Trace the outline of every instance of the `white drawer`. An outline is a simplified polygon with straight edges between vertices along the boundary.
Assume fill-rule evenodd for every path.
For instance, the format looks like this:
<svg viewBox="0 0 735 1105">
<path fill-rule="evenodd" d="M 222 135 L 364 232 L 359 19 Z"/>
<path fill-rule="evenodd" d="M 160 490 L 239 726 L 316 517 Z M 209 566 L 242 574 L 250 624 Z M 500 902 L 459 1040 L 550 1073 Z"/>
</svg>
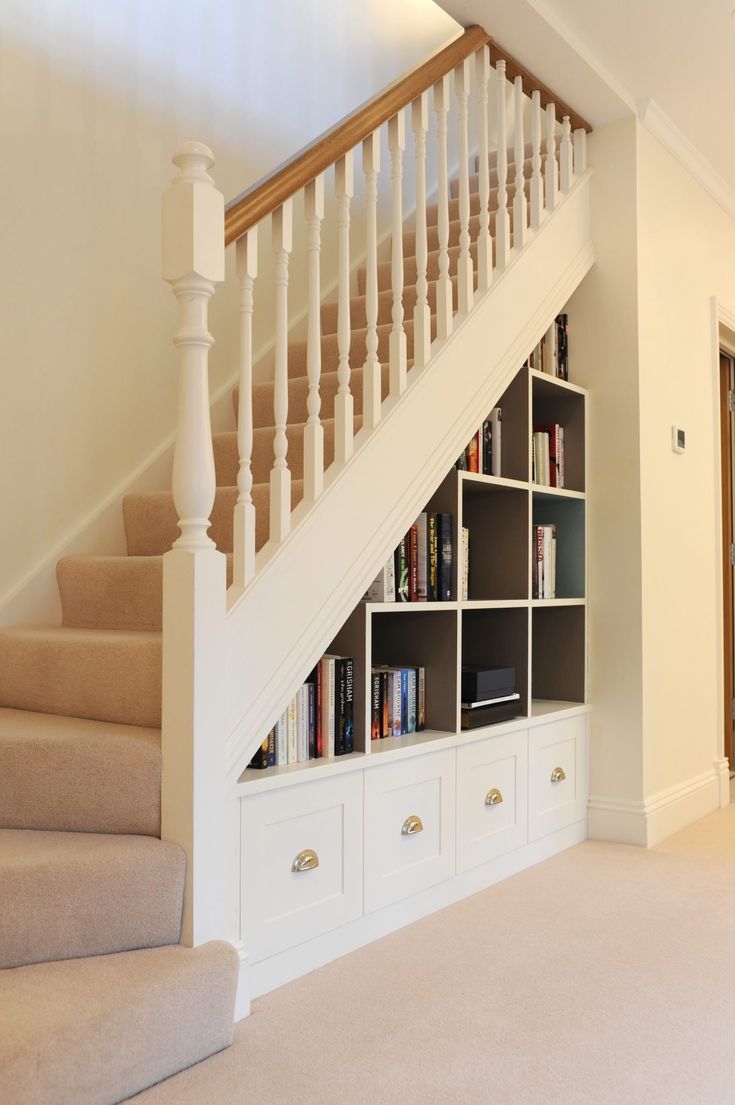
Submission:
<svg viewBox="0 0 735 1105">
<path fill-rule="evenodd" d="M 527 840 L 527 798 L 528 732 L 520 731 L 462 746 L 457 751 L 457 869 L 463 871 L 488 861 L 525 844 Z"/>
<path fill-rule="evenodd" d="M 586 739 L 586 714 L 538 726 L 529 731 L 529 839 L 534 840 L 557 830 L 585 819 L 587 802 Z"/>
<path fill-rule="evenodd" d="M 365 911 L 370 912 L 416 893 L 448 878 L 454 873 L 454 799 L 456 754 L 453 750 L 428 754 L 365 771 Z"/>
<path fill-rule="evenodd" d="M 243 890 L 242 923 L 247 950 L 254 962 L 304 942 L 362 915 L 362 838 L 363 834 L 362 773 L 357 772 L 249 797 L 242 801 L 241 821 Z M 309 849 L 319 859 L 316 867 L 312 856 L 305 857 L 306 870 L 295 870 L 297 857 Z"/>
</svg>

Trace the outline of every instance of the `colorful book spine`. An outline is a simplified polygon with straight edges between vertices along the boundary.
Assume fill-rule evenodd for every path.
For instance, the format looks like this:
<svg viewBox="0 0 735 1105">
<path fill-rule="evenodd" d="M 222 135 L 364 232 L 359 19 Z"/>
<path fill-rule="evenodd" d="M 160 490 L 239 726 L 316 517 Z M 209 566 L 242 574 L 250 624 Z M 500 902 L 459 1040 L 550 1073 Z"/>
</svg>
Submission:
<svg viewBox="0 0 735 1105">
<path fill-rule="evenodd" d="M 452 514 L 443 513 L 439 516 L 440 540 L 439 591 L 438 597 L 440 601 L 452 601 L 452 580 L 453 558 L 452 533 Z"/>
<path fill-rule="evenodd" d="M 382 706 L 381 695 L 382 683 L 381 672 L 373 670 L 371 674 L 371 740 L 378 740 L 382 735 Z"/>
<path fill-rule="evenodd" d="M 431 512 L 428 516 L 428 581 L 427 596 L 429 601 L 438 601 L 439 597 L 439 549 L 438 516 Z"/>
<path fill-rule="evenodd" d="M 288 706 L 288 735 L 287 739 L 288 753 L 288 764 L 298 763 L 298 748 L 297 719 L 296 700 L 292 699 Z"/>
<path fill-rule="evenodd" d="M 416 602 L 418 598 L 418 526 L 415 524 L 410 527 L 408 535 L 409 569 L 409 602 Z"/>
<path fill-rule="evenodd" d="M 422 512 L 416 521 L 417 537 L 417 602 L 427 601 L 428 595 L 428 535 L 427 516 L 426 512 Z"/>
<path fill-rule="evenodd" d="M 411 667 L 408 671 L 408 697 L 407 720 L 406 733 L 412 733 L 416 731 L 417 723 L 417 669 Z"/>
<path fill-rule="evenodd" d="M 469 597 L 469 531 L 468 527 L 463 526 L 462 529 L 461 565 L 462 563 L 461 584 L 461 597 L 462 601 L 467 601 Z"/>
<path fill-rule="evenodd" d="M 407 539 L 405 535 L 401 540 L 394 554 L 395 560 L 396 600 L 399 602 L 409 602 L 409 549 Z"/>
<path fill-rule="evenodd" d="M 417 721 L 416 725 L 417 731 L 424 731 L 426 723 L 426 689 L 425 668 L 421 665 L 417 670 Z"/>
</svg>

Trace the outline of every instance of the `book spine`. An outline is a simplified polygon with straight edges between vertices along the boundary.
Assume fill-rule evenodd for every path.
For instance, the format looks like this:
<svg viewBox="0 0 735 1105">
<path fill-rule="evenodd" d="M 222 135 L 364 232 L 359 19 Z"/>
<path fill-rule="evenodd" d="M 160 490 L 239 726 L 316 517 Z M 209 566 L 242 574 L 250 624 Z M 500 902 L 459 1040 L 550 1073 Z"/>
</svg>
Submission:
<svg viewBox="0 0 735 1105">
<path fill-rule="evenodd" d="M 381 673 L 374 670 L 371 674 L 371 740 L 376 740 L 380 738 L 382 734 L 381 730 L 382 726 L 381 679 Z"/>
<path fill-rule="evenodd" d="M 452 595 L 452 577 L 453 557 L 452 534 L 452 515 L 444 512 L 440 517 L 441 542 L 439 596 L 440 601 L 451 601 Z"/>
<path fill-rule="evenodd" d="M 426 512 L 422 512 L 416 521 L 417 539 L 417 601 L 427 601 L 428 593 L 428 539 L 427 516 Z"/>
<path fill-rule="evenodd" d="M 498 477 L 502 475 L 502 408 L 496 407 L 491 412 L 490 416 L 492 440 L 492 453 L 489 474 Z"/>
<path fill-rule="evenodd" d="M 288 763 L 288 745 L 287 741 L 288 735 L 288 714 L 286 709 L 277 722 L 276 731 L 276 762 L 278 766 L 284 765 Z"/>
<path fill-rule="evenodd" d="M 335 662 L 335 719 L 334 756 L 342 756 L 345 752 L 345 702 L 346 692 L 344 662 L 342 658 L 337 658 Z"/>
<path fill-rule="evenodd" d="M 409 601 L 409 562 L 408 541 L 405 535 L 401 540 L 396 550 L 395 555 L 396 599 L 399 602 L 405 602 Z"/>
<path fill-rule="evenodd" d="M 428 516 L 428 601 L 437 601 L 439 597 L 439 548 L 438 525 L 438 515 L 432 512 Z"/>
<path fill-rule="evenodd" d="M 297 720 L 296 700 L 292 699 L 288 707 L 288 763 L 290 764 L 298 762 Z"/>
<path fill-rule="evenodd" d="M 422 666 L 417 669 L 417 723 L 416 725 L 417 731 L 424 731 L 426 723 L 425 692 L 425 667 Z"/>
<path fill-rule="evenodd" d="M 469 531 L 468 527 L 462 526 L 462 558 L 461 595 L 462 601 L 467 601 L 469 597 Z"/>
<path fill-rule="evenodd" d="M 400 669 L 395 669 L 390 672 L 390 677 L 392 700 L 392 712 L 391 730 L 392 736 L 397 737 L 401 736 L 401 678 Z"/>
<path fill-rule="evenodd" d="M 479 463 L 480 453 L 480 436 L 479 431 L 472 438 L 468 446 L 467 468 L 470 472 L 479 473 L 480 469 Z"/>
<path fill-rule="evenodd" d="M 311 680 L 307 683 L 308 693 L 308 759 L 316 759 L 316 680 Z"/>
<path fill-rule="evenodd" d="M 541 526 L 534 526 L 534 560 L 533 583 L 533 596 L 536 600 L 542 597 L 542 573 L 543 551 L 543 531 Z"/>
<path fill-rule="evenodd" d="M 319 661 L 316 668 L 317 677 L 316 680 L 316 721 L 315 754 L 316 758 L 320 758 L 324 755 L 323 747 L 323 661 Z"/>
<path fill-rule="evenodd" d="M 417 719 L 417 671 L 414 667 L 408 670 L 408 685 L 407 726 L 407 732 L 412 733 L 416 731 Z"/>
<path fill-rule="evenodd" d="M 254 755 L 249 766 L 259 770 L 266 769 L 269 765 L 268 761 L 269 757 L 268 749 L 269 745 L 270 733 L 264 740 Z"/>
<path fill-rule="evenodd" d="M 481 472 L 486 475 L 492 474 L 492 421 L 488 418 L 483 422 L 482 435 L 482 443 L 483 447 L 482 458 Z"/>
<path fill-rule="evenodd" d="M 354 749 L 354 661 L 352 657 L 346 657 L 343 662 L 345 691 L 344 700 L 344 731 L 343 736 L 344 754 L 351 754 Z"/>
<path fill-rule="evenodd" d="M 308 684 L 304 684 L 299 690 L 297 697 L 298 701 L 298 762 L 306 762 L 309 758 L 309 749 L 308 745 L 309 739 L 308 700 Z"/>
<path fill-rule="evenodd" d="M 408 538 L 409 536 L 409 602 L 416 602 L 418 598 L 418 526 L 415 524 L 410 527 Z"/>
<path fill-rule="evenodd" d="M 400 671 L 400 735 L 405 735 L 408 731 L 408 700 L 409 678 L 409 670 L 403 667 Z"/>
</svg>

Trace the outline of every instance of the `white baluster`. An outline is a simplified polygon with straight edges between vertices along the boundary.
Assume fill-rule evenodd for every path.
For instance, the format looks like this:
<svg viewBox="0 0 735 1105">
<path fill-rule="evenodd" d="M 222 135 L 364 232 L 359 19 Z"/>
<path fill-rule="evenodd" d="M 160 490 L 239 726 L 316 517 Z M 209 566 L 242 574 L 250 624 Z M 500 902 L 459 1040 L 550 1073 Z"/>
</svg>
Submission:
<svg viewBox="0 0 735 1105">
<path fill-rule="evenodd" d="M 180 328 L 174 339 L 180 364 L 177 429 L 173 467 L 172 490 L 181 534 L 174 544 L 176 548 L 192 550 L 213 548 L 213 542 L 207 534 L 216 490 L 213 448 L 211 434 L 208 377 L 208 352 L 214 341 L 208 329 L 208 303 L 214 292 L 214 283 L 224 280 L 224 201 L 207 171 L 214 163 L 213 155 L 207 146 L 192 142 L 182 146 L 172 159 L 180 172 L 163 197 L 163 278 L 171 284 L 180 307 Z"/>
<path fill-rule="evenodd" d="M 252 339 L 254 282 L 257 275 L 258 243 L 258 227 L 254 227 L 236 241 L 236 267 L 240 288 L 240 364 L 237 435 L 239 462 L 237 481 L 238 497 L 234 513 L 233 546 L 233 582 L 236 587 L 244 587 L 254 578 L 256 543 L 256 512 L 252 497 L 253 480 L 251 467 L 253 440 L 252 372 L 253 360 Z"/>
<path fill-rule="evenodd" d="M 574 173 L 576 177 L 583 175 L 586 170 L 586 132 L 584 128 L 579 128 L 574 131 Z"/>
<path fill-rule="evenodd" d="M 560 145 L 560 189 L 563 194 L 569 191 L 573 182 L 573 157 L 570 120 L 568 115 L 563 117 L 561 142 Z"/>
<path fill-rule="evenodd" d="M 382 395 L 382 370 L 378 354 L 377 317 L 378 313 L 377 242 L 377 179 L 380 166 L 380 131 L 374 131 L 363 143 L 363 169 L 365 178 L 366 230 L 366 267 L 365 290 L 366 312 L 366 358 L 363 370 L 363 424 L 370 429 L 374 428 L 380 420 Z M 349 271 L 344 277 L 349 282 Z"/>
<path fill-rule="evenodd" d="M 513 205 L 513 222 L 514 244 L 517 250 L 523 248 L 526 236 L 527 224 L 527 203 L 525 193 L 525 178 L 524 174 L 525 146 L 523 120 L 523 76 L 517 75 L 514 82 L 514 129 L 515 145 L 514 149 L 515 171 L 515 193 Z"/>
<path fill-rule="evenodd" d="M 457 269 L 458 283 L 458 308 L 460 313 L 466 313 L 471 309 L 473 298 L 473 265 L 470 249 L 470 232 L 469 228 L 470 210 L 469 171 L 468 107 L 470 83 L 470 59 L 466 58 L 455 70 L 455 87 L 458 109 L 459 163 L 459 203 L 460 231 L 459 242 L 460 250 Z"/>
<path fill-rule="evenodd" d="M 556 205 L 558 196 L 558 167 L 556 159 L 556 146 L 555 127 L 556 123 L 555 106 L 552 102 L 546 105 L 546 136 L 545 186 L 546 206 L 549 211 L 553 211 Z"/>
<path fill-rule="evenodd" d="M 349 355 L 351 334 L 350 317 L 350 256 L 349 243 L 350 221 L 350 200 L 354 193 L 353 157 L 350 151 L 335 164 L 335 186 L 337 205 L 338 250 L 338 390 L 334 404 L 335 426 L 335 461 L 342 465 L 353 453 L 354 404 L 349 385 L 350 377 Z"/>
<path fill-rule="evenodd" d="M 541 115 L 540 92 L 537 90 L 532 92 L 531 101 L 531 134 L 532 156 L 532 170 L 530 186 L 530 224 L 532 229 L 537 229 L 540 225 L 544 203 L 542 170 L 541 145 Z"/>
<path fill-rule="evenodd" d="M 480 292 L 485 291 L 489 288 L 492 278 L 492 244 L 489 227 L 490 220 L 489 209 L 489 134 L 488 111 L 488 84 L 490 76 L 489 46 L 485 45 L 475 54 L 476 72 L 476 81 L 478 89 L 479 166 L 479 199 L 480 203 L 478 245 L 478 279 Z"/>
<path fill-rule="evenodd" d="M 448 243 L 449 239 L 448 184 L 447 138 L 447 120 L 450 92 L 449 76 L 448 74 L 434 85 L 434 106 L 436 117 L 436 126 L 438 157 L 438 230 L 439 252 L 439 273 L 436 286 L 437 308 L 437 337 L 446 339 L 452 331 L 453 319 L 453 291 L 449 271 Z"/>
<path fill-rule="evenodd" d="M 308 269 L 308 307 L 307 362 L 308 387 L 307 406 L 308 415 L 304 433 L 304 499 L 308 502 L 314 502 L 323 491 L 324 459 L 324 433 L 320 418 L 321 401 L 319 391 L 321 368 L 321 298 L 320 275 L 321 225 L 324 214 L 324 177 L 320 175 L 305 187 L 305 212 L 307 231 Z"/>
<path fill-rule="evenodd" d="M 416 247 L 415 252 L 417 269 L 416 292 L 416 303 L 414 309 L 414 366 L 423 367 L 428 361 L 430 354 L 431 333 L 430 329 L 431 321 L 428 300 L 427 259 L 428 255 L 426 209 L 426 135 L 428 128 L 428 93 L 424 93 L 412 103 L 412 119 L 414 136 L 416 171 Z"/>
<path fill-rule="evenodd" d="M 496 268 L 503 269 L 508 265 L 510 254 L 510 219 L 507 207 L 507 171 L 506 98 L 506 64 L 504 60 L 499 60 L 496 65 L 497 125 L 497 165 L 498 207 L 495 226 Z"/>
<path fill-rule="evenodd" d="M 286 458 L 288 445 L 286 432 L 288 409 L 288 271 L 289 256 L 292 248 L 292 200 L 289 199 L 272 214 L 272 231 L 274 262 L 275 304 L 274 419 L 275 423 L 274 450 L 274 461 L 270 481 L 270 539 L 278 542 L 282 542 L 290 530 L 291 508 L 291 475 Z"/>
<path fill-rule="evenodd" d="M 388 140 L 391 158 L 392 203 L 392 248 L 391 252 L 392 312 L 392 328 L 390 338 L 390 395 L 396 397 L 402 395 L 406 387 L 407 365 L 407 340 L 403 324 L 404 315 L 403 300 L 404 269 L 403 250 L 403 207 L 402 202 L 403 152 L 405 148 L 405 117 L 402 109 L 388 123 Z"/>
</svg>

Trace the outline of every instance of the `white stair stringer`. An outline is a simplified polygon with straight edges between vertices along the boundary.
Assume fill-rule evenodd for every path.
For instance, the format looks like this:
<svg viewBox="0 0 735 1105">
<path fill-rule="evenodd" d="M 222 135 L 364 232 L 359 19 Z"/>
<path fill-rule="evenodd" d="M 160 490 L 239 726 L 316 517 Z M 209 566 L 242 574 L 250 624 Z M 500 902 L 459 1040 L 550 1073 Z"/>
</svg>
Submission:
<svg viewBox="0 0 735 1105">
<path fill-rule="evenodd" d="M 231 782 L 237 778 L 287 703 L 349 615 L 376 574 L 459 455 L 480 419 L 497 401 L 530 352 L 593 264 L 590 212 L 591 174 L 589 170 L 573 187 L 483 295 L 476 292 L 471 312 L 455 317 L 451 337 L 433 342 L 427 367 L 409 371 L 407 392 L 397 401 L 390 399 L 383 404 L 381 423 L 371 432 L 362 429 L 355 439 L 355 455 L 343 469 L 327 473 L 324 492 L 314 505 L 302 503 L 293 514 L 291 533 L 278 549 L 269 544 L 259 552 L 255 579 L 244 592 L 230 591 L 226 624 L 227 761 Z"/>
</svg>

